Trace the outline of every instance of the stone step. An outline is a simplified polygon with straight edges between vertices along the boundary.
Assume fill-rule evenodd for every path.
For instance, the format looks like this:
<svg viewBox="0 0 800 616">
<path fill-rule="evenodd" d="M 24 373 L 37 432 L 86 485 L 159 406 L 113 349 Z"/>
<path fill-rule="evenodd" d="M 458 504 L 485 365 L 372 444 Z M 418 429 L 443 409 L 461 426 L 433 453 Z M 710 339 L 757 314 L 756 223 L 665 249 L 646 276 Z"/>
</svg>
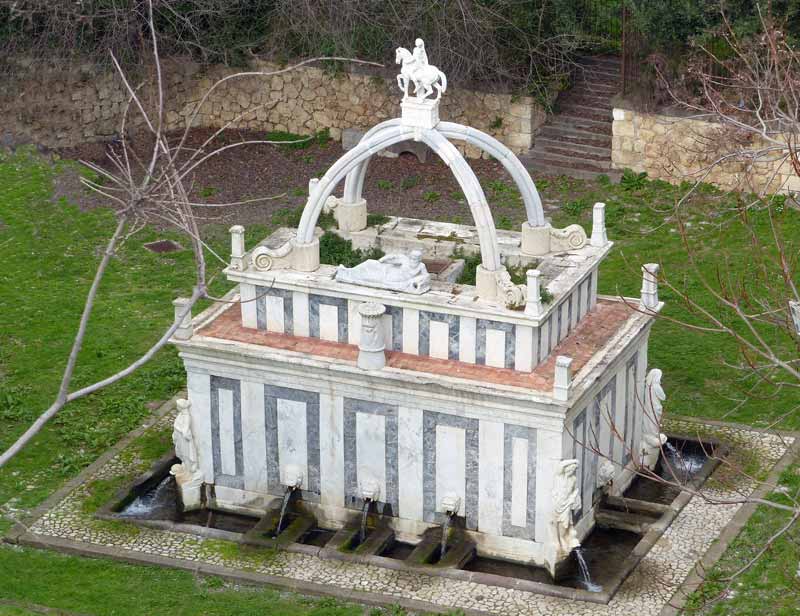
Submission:
<svg viewBox="0 0 800 616">
<path fill-rule="evenodd" d="M 604 173 L 611 170 L 611 162 L 610 157 L 606 160 L 586 160 L 581 158 L 577 159 L 567 155 L 562 155 L 551 153 L 538 153 L 531 151 L 530 155 L 532 160 L 553 166 L 557 166 L 569 168 L 573 167 L 597 173 Z"/>
<path fill-rule="evenodd" d="M 536 139 L 544 138 L 549 140 L 573 144 L 577 144 L 600 148 L 611 148 L 612 141 L 610 136 L 600 135 L 596 133 L 578 130 L 571 127 L 559 127 L 551 125 L 544 125 L 536 135 Z"/>
<path fill-rule="evenodd" d="M 595 513 L 595 523 L 609 528 L 642 534 L 646 533 L 650 526 L 655 521 L 652 517 L 636 513 L 616 511 L 601 509 Z"/>
<path fill-rule="evenodd" d="M 624 497 L 609 495 L 605 495 L 603 508 L 609 507 L 612 509 L 620 511 L 628 511 L 652 516 L 657 518 L 670 510 L 670 506 L 665 504 Z"/>
<path fill-rule="evenodd" d="M 578 142 L 563 141 L 546 137 L 539 135 L 536 139 L 534 147 L 555 148 L 568 149 L 577 153 L 582 154 L 596 156 L 602 156 L 610 158 L 611 152 L 610 145 L 598 146 L 591 144 L 585 144 Z"/>
<path fill-rule="evenodd" d="M 558 98 L 557 105 L 559 108 L 576 105 L 593 108 L 599 110 L 607 111 L 610 113 L 613 109 L 613 105 L 608 97 L 594 95 L 584 92 L 570 90 Z"/>
<path fill-rule="evenodd" d="M 613 121 L 613 114 L 611 108 L 605 109 L 599 109 L 595 107 L 573 103 L 567 103 L 558 107 L 558 116 L 576 116 L 581 118 L 593 120 L 601 122 Z"/>
<path fill-rule="evenodd" d="M 599 135 L 606 135 L 610 137 L 612 134 L 612 121 L 598 121 L 587 119 L 570 114 L 556 115 L 548 125 L 559 129 L 583 131 Z"/>
<path fill-rule="evenodd" d="M 551 142 L 544 140 L 538 140 L 530 153 L 534 157 L 548 157 L 553 155 L 565 157 L 588 162 L 596 161 L 601 162 L 611 162 L 611 153 L 610 149 L 595 148 L 589 148 L 589 152 L 578 148 L 587 148 L 588 146 L 573 145 L 556 142 Z"/>
</svg>

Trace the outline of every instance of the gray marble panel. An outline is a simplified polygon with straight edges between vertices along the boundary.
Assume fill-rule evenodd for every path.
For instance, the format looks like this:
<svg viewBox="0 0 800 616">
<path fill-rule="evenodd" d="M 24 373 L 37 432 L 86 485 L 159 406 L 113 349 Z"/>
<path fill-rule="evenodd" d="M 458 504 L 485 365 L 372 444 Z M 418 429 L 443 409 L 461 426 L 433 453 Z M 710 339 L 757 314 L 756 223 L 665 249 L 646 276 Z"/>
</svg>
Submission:
<svg viewBox="0 0 800 616">
<path fill-rule="evenodd" d="M 535 540 L 536 488 L 537 436 L 537 430 L 533 428 L 504 424 L 504 482 L 503 505 L 503 535 L 524 539 Z M 527 510 L 525 527 L 516 526 L 511 523 L 512 492 L 513 480 L 513 438 L 527 439 L 528 443 L 527 476 Z"/>
<path fill-rule="evenodd" d="M 241 412 L 241 392 L 239 380 L 215 376 L 211 376 L 210 381 L 212 448 L 212 456 L 214 472 L 214 483 L 223 486 L 240 489 L 244 489 L 244 475 L 242 427 Z M 223 474 L 222 467 L 220 421 L 219 390 L 222 389 L 232 391 L 234 427 L 235 475 Z"/>
<path fill-rule="evenodd" d="M 464 506 L 467 529 L 477 530 L 478 522 L 479 466 L 479 420 L 471 419 L 428 410 L 423 410 L 423 516 L 425 521 L 442 524 L 444 520 L 444 515 L 436 511 L 436 426 L 441 425 L 463 429 L 465 434 L 466 481 Z"/>
<path fill-rule="evenodd" d="M 542 328 L 544 324 L 542 322 L 536 329 L 537 343 L 536 347 L 538 356 L 536 359 L 537 364 L 543 361 L 547 354 L 546 350 L 543 345 Z"/>
<path fill-rule="evenodd" d="M 391 341 L 388 341 L 387 348 L 394 351 L 402 351 L 403 339 L 403 308 L 395 306 L 390 306 L 386 305 L 386 314 L 390 316 L 391 320 Z"/>
<path fill-rule="evenodd" d="M 555 315 L 556 313 L 556 326 L 554 342 L 555 347 L 561 340 L 562 330 L 563 322 L 562 324 L 563 312 L 563 301 L 556 306 Z"/>
<path fill-rule="evenodd" d="M 579 520 L 583 514 L 584 492 L 584 483 L 583 479 L 585 471 L 586 461 L 586 449 L 583 444 L 586 443 L 586 420 L 585 422 L 586 408 L 578 413 L 573 421 L 572 435 L 573 437 L 573 446 L 572 457 L 578 461 L 578 468 L 576 473 L 577 485 L 579 486 L 581 507 L 579 510 L 574 512 L 574 521 Z"/>
<path fill-rule="evenodd" d="M 593 498 L 596 486 L 597 471 L 599 460 L 599 456 L 597 453 L 599 446 L 600 408 L 601 399 L 599 393 L 587 409 L 588 416 L 586 423 L 585 439 L 583 447 L 585 464 L 583 476 L 583 487 L 581 491 L 583 499 L 583 510 L 587 511 L 593 506 Z"/>
<path fill-rule="evenodd" d="M 504 367 L 513 369 L 515 364 L 516 332 L 516 328 L 514 324 L 483 319 L 477 319 L 476 324 L 476 338 L 475 342 L 476 346 L 475 352 L 476 364 L 482 365 L 486 365 L 486 333 L 487 329 L 503 331 L 505 334 Z"/>
<path fill-rule="evenodd" d="M 617 439 L 615 422 L 617 403 L 617 380 L 615 375 L 603 389 L 601 393 L 601 400 L 606 399 L 610 395 L 607 409 L 601 409 L 601 421 L 609 425 L 609 431 L 608 454 L 610 458 L 613 458 L 614 446 L 615 440 Z"/>
<path fill-rule="evenodd" d="M 293 322 L 293 296 L 292 291 L 270 287 L 256 286 L 256 306 L 257 326 L 259 330 L 267 330 L 267 317 L 266 296 L 281 297 L 283 300 L 283 311 L 284 333 L 292 335 L 294 331 Z"/>
<path fill-rule="evenodd" d="M 573 302 L 573 295 L 571 292 L 568 299 L 567 322 L 568 323 L 567 330 L 568 334 L 572 329 Z"/>
<path fill-rule="evenodd" d="M 343 298 L 332 297 L 315 294 L 309 294 L 309 329 L 310 337 L 316 338 L 320 338 L 320 321 L 319 308 L 320 304 L 336 306 L 337 308 L 338 342 L 348 344 L 348 311 L 347 300 Z"/>
<path fill-rule="evenodd" d="M 443 322 L 448 324 L 448 359 L 453 360 L 459 360 L 459 327 L 460 329 L 459 317 L 456 315 L 426 311 L 419 311 L 419 356 L 430 356 L 430 322 L 433 321 Z"/>
<path fill-rule="evenodd" d="M 593 272 L 591 272 L 587 278 L 586 290 L 586 300 L 585 313 L 589 312 L 591 308 L 592 283 L 593 276 Z"/>
<path fill-rule="evenodd" d="M 381 495 L 384 500 L 377 504 L 379 514 L 397 516 L 399 509 L 399 490 L 398 477 L 399 471 L 398 442 L 398 406 L 356 399 L 344 398 L 344 432 L 343 436 L 345 487 L 345 503 L 347 507 L 363 510 L 364 500 L 359 492 L 357 448 L 357 414 L 362 413 L 383 416 L 385 421 L 385 436 L 384 447 L 386 482 L 386 494 Z"/>
<path fill-rule="evenodd" d="M 266 444 L 267 457 L 266 461 L 268 489 L 273 494 L 281 494 L 285 487 L 280 484 L 280 454 L 278 444 L 278 432 L 277 403 L 279 399 L 305 403 L 306 425 L 307 471 L 309 476 L 305 478 L 306 489 L 301 490 L 301 498 L 310 502 L 318 502 L 320 493 L 320 422 L 319 393 L 269 385 L 264 385 Z"/>
<path fill-rule="evenodd" d="M 623 441 L 624 445 L 623 449 L 622 464 L 627 465 L 631 459 L 631 453 L 633 448 L 634 428 L 635 414 L 636 416 L 637 394 L 636 388 L 638 373 L 638 350 L 626 364 L 625 379 L 625 393 L 626 393 L 623 432 Z"/>
</svg>

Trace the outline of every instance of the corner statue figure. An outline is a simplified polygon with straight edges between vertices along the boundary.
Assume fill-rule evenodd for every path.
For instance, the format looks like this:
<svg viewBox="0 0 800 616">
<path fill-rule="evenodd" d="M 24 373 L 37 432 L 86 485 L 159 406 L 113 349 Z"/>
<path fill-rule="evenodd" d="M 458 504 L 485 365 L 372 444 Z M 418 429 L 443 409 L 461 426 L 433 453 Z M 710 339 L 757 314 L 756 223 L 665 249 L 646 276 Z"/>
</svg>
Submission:
<svg viewBox="0 0 800 616">
<path fill-rule="evenodd" d="M 552 521 L 553 533 L 553 539 L 557 546 L 559 559 L 566 557 L 576 548 L 580 546 L 573 520 L 573 511 L 579 510 L 581 506 L 576 474 L 578 461 L 574 459 L 568 459 L 559 462 L 553 489 L 553 508 L 554 516 Z"/>
<path fill-rule="evenodd" d="M 378 260 L 368 260 L 352 268 L 348 268 L 340 265 L 335 273 L 335 281 L 370 287 L 386 289 L 416 294 L 421 294 L 430 290 L 430 276 L 424 263 L 421 262 L 422 254 L 419 250 L 413 250 L 408 256 L 401 254 L 389 254 Z"/>
<path fill-rule="evenodd" d="M 447 87 L 447 80 L 445 75 L 436 67 L 428 63 L 428 59 L 423 40 L 418 38 L 415 42 L 415 47 L 413 53 L 402 47 L 396 48 L 396 64 L 401 64 L 401 72 L 397 77 L 398 87 L 404 92 L 404 99 L 409 97 L 409 84 L 414 83 L 414 93 L 418 101 L 422 101 L 432 94 L 435 85 L 437 92 L 435 100 L 439 100 Z"/>
</svg>

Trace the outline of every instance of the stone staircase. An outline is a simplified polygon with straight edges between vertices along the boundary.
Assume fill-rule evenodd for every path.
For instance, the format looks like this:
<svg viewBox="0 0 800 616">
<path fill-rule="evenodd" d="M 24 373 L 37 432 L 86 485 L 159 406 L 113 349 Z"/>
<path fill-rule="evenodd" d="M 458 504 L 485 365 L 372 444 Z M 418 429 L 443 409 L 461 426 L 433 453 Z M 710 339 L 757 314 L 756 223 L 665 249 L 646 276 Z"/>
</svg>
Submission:
<svg viewBox="0 0 800 616">
<path fill-rule="evenodd" d="M 584 179 L 593 179 L 603 173 L 616 182 L 622 174 L 611 167 L 612 107 L 611 98 L 618 93 L 621 82 L 621 67 L 619 58 L 611 56 L 594 56 L 582 59 L 572 87 L 560 95 L 557 101 L 555 114 L 543 125 L 535 137 L 534 147 L 520 158 L 532 174 L 537 175 L 563 175 Z"/>
</svg>

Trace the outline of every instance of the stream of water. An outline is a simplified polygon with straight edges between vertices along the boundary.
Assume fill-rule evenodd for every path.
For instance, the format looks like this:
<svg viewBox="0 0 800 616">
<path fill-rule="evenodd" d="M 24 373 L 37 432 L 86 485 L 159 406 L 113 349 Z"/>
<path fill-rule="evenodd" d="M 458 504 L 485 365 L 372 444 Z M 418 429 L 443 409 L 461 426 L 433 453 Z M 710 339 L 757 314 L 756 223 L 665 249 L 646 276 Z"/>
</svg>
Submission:
<svg viewBox="0 0 800 616">
<path fill-rule="evenodd" d="M 599 585 L 594 583 L 592 580 L 588 565 L 585 559 L 582 547 L 578 547 L 574 551 L 579 568 L 582 583 L 588 592 L 601 592 L 603 588 Z"/>
<path fill-rule="evenodd" d="M 174 478 L 168 474 L 155 488 L 138 496 L 125 507 L 118 515 L 125 517 L 144 519 L 174 519 L 176 515 L 176 501 L 177 497 Z"/>
<path fill-rule="evenodd" d="M 664 446 L 667 452 L 669 460 L 671 466 L 676 467 L 676 470 L 680 469 L 687 477 L 695 473 L 702 467 L 706 460 L 705 456 L 700 456 L 689 454 L 685 454 L 678 450 L 672 443 L 666 442 Z"/>
<path fill-rule="evenodd" d="M 277 527 L 276 526 L 275 537 L 276 537 L 280 534 L 282 527 L 283 522 L 289 502 L 293 493 L 295 489 L 293 486 L 287 486 L 284 495 L 281 510 Z"/>
<path fill-rule="evenodd" d="M 368 517 L 370 506 L 372 502 L 370 499 L 365 499 L 362 509 L 362 516 L 359 535 L 359 545 L 364 542 L 366 536 L 366 532 Z"/>
<path fill-rule="evenodd" d="M 452 514 L 445 512 L 445 516 L 444 521 L 442 525 L 442 532 L 441 543 L 440 556 L 439 560 L 441 561 L 444 557 L 446 552 L 449 529 Z"/>
</svg>

